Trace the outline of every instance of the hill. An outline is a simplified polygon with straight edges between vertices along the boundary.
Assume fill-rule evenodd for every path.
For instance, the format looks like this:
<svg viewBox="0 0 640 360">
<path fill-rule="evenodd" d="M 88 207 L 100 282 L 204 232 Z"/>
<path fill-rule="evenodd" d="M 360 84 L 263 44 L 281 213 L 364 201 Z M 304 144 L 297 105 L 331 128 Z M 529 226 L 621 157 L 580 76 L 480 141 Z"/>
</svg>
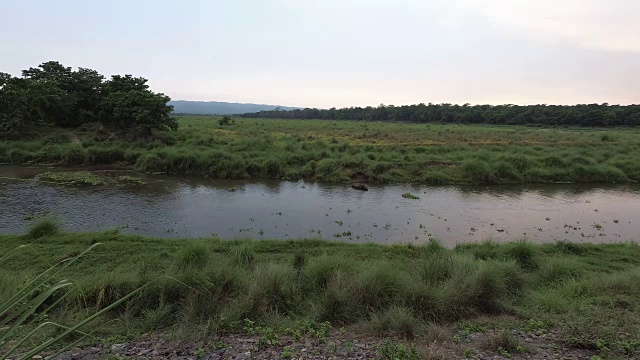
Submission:
<svg viewBox="0 0 640 360">
<path fill-rule="evenodd" d="M 197 114 L 217 114 L 221 115 L 228 114 L 241 114 L 253 112 L 267 111 L 274 110 L 278 108 L 282 110 L 289 110 L 298 109 L 295 107 L 288 107 L 276 105 L 241 103 L 218 102 L 214 101 L 197 101 L 178 100 L 174 101 L 170 101 L 168 105 L 174 105 L 174 113 Z"/>
</svg>

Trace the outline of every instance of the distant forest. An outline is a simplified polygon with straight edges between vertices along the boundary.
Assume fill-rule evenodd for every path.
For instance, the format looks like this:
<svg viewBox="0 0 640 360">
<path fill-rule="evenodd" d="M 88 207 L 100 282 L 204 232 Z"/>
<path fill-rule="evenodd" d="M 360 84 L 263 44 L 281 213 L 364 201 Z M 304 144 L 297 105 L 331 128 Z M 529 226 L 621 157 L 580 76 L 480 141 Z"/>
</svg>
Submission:
<svg viewBox="0 0 640 360">
<path fill-rule="evenodd" d="M 496 124 L 555 126 L 577 126 L 598 127 L 621 126 L 640 126 L 640 105 L 630 105 L 626 106 L 602 104 L 566 105 L 471 105 L 433 104 L 423 104 L 402 106 L 354 107 L 337 109 L 333 108 L 324 110 L 310 108 L 291 110 L 279 110 L 263 111 L 243 114 L 242 117 L 251 118 L 310 119 L 381 121 L 423 123 Z"/>
</svg>

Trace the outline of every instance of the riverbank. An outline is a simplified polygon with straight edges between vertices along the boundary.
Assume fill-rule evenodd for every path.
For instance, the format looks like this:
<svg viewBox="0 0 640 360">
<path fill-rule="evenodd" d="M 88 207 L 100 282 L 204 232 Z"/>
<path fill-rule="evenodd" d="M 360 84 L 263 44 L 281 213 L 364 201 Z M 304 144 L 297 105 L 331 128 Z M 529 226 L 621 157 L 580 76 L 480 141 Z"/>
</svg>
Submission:
<svg viewBox="0 0 640 360">
<path fill-rule="evenodd" d="M 88 328 L 104 337 L 138 338 L 146 333 L 173 333 L 179 339 L 195 343 L 227 334 L 248 334 L 256 341 L 256 346 L 284 352 L 280 339 L 308 338 L 318 342 L 325 337 L 340 337 L 341 330 L 358 337 L 385 338 L 426 351 L 430 339 L 443 328 L 443 343 L 471 355 L 479 351 L 465 345 L 471 339 L 487 337 L 492 339 L 488 345 L 495 354 L 530 355 L 536 348 L 523 340 L 534 335 L 553 342 L 564 349 L 606 356 L 635 357 L 640 349 L 640 316 L 637 311 L 640 306 L 640 247 L 636 244 L 576 244 L 564 243 L 535 245 L 525 242 L 460 245 L 448 250 L 433 241 L 421 246 L 364 244 L 360 245 L 314 240 L 276 241 L 224 241 L 213 239 L 169 240 L 120 235 L 116 232 L 96 233 L 55 233 L 55 228 L 45 226 L 32 231 L 31 235 L 2 235 L 0 256 L 22 244 L 30 244 L 13 257 L 0 264 L 0 299 L 5 300 L 22 283 L 58 261 L 78 254 L 92 244 L 101 243 L 61 275 L 77 284 L 74 291 L 49 317 L 51 321 L 68 324 L 150 282 L 136 298 Z M 34 242 L 34 238 L 53 233 Z"/>
<path fill-rule="evenodd" d="M 0 163 L 21 164 L 54 164 L 70 166 L 95 165 L 120 165 L 151 173 L 176 173 L 227 179 L 298 179 L 305 178 L 336 182 L 424 183 L 429 184 L 496 184 L 575 182 L 621 183 L 640 180 L 640 146 L 638 129 L 534 128 L 520 126 L 409 124 L 372 122 L 305 120 L 239 119 L 229 125 L 220 125 L 215 117 L 179 117 L 180 129 L 145 140 L 120 139 L 97 131 L 50 130 L 37 136 L 37 140 L 0 140 Z"/>
</svg>

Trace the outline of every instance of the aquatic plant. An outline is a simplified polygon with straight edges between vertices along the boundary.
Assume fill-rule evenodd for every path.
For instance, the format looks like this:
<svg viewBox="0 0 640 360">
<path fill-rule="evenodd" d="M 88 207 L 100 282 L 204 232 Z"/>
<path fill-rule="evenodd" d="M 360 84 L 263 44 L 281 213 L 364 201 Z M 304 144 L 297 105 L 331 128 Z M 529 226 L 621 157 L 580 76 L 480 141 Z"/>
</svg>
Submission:
<svg viewBox="0 0 640 360">
<path fill-rule="evenodd" d="M 402 196 L 403 198 L 415 200 L 420 198 L 419 197 L 410 193 L 403 193 Z"/>
</svg>

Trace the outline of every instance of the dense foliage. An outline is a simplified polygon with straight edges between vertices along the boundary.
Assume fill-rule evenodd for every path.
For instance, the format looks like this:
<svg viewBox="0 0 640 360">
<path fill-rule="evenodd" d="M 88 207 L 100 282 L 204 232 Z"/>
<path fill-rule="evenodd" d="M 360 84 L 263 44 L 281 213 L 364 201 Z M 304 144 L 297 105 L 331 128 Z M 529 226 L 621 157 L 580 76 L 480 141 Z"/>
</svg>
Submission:
<svg viewBox="0 0 640 360">
<path fill-rule="evenodd" d="M 22 77 L 14 77 L 9 74 L 0 72 L 0 132 L 20 132 L 37 127 L 50 126 L 70 128 L 89 123 L 100 123 L 106 128 L 122 130 L 132 130 L 142 133 L 148 133 L 152 130 L 177 129 L 178 124 L 170 115 L 173 108 L 167 104 L 171 98 L 161 93 L 155 93 L 149 90 L 146 79 L 127 75 L 123 76 L 115 75 L 107 80 L 95 70 L 80 68 L 75 71 L 55 61 L 48 61 L 37 67 L 22 71 Z"/>
<path fill-rule="evenodd" d="M 252 118 L 307 119 L 386 121 L 424 123 L 497 124 L 566 125 L 604 127 L 613 126 L 640 126 L 640 105 L 631 105 L 627 106 L 603 104 L 593 104 L 568 106 L 562 105 L 530 105 L 526 106 L 512 105 L 472 105 L 432 104 L 424 104 L 401 106 L 358 107 L 322 109 L 308 108 L 285 111 L 280 109 L 245 114 L 241 116 Z"/>
</svg>

